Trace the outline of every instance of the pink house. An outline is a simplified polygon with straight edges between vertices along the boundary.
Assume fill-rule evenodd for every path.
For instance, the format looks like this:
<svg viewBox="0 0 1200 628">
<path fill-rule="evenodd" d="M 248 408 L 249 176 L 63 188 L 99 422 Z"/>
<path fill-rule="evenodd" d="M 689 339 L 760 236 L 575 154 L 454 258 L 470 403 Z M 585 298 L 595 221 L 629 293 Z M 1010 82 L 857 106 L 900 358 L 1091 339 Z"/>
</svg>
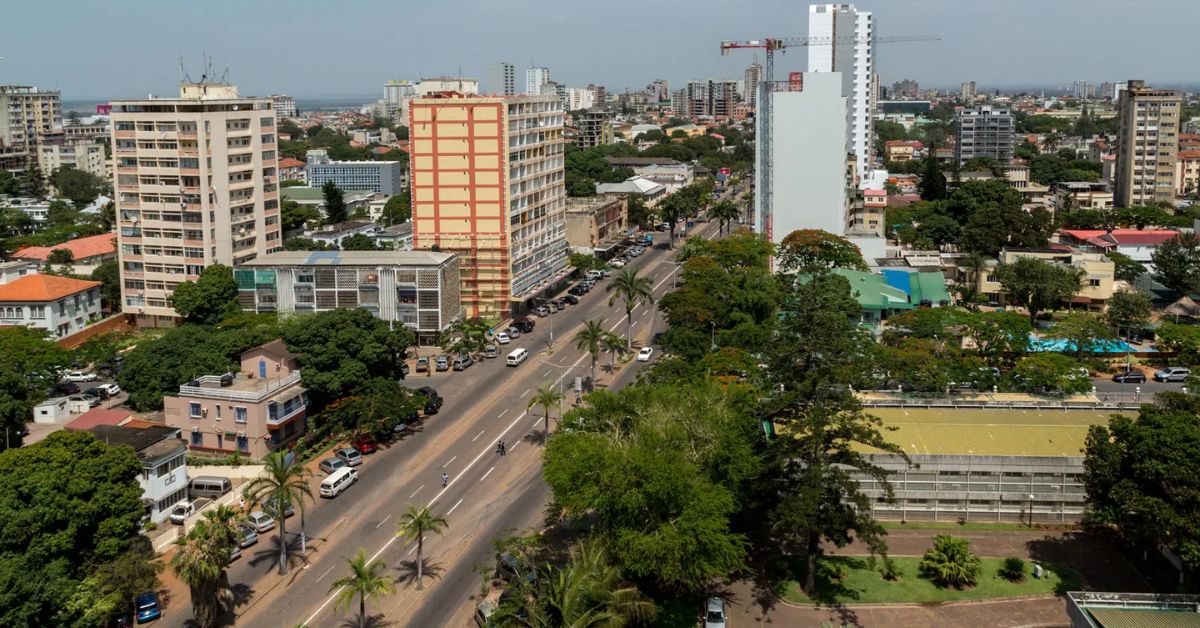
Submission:
<svg viewBox="0 0 1200 628">
<path fill-rule="evenodd" d="M 180 428 L 191 450 L 217 454 L 239 453 L 254 458 L 260 458 L 289 444 L 306 430 L 307 393 L 301 384 L 301 374 L 294 356 L 279 339 L 243 352 L 239 372 L 204 376 L 180 386 L 178 396 L 164 396 L 165 424 Z"/>
</svg>

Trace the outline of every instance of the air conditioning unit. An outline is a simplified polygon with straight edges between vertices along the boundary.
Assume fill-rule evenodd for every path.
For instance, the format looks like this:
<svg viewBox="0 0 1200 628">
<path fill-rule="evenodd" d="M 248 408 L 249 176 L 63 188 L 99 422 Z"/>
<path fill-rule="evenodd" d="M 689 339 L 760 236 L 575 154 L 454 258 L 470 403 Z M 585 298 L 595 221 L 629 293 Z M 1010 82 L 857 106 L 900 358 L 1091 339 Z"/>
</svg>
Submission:
<svg viewBox="0 0 1200 628">
<path fill-rule="evenodd" d="M 200 433 L 200 429 L 199 426 L 193 426 L 191 429 L 192 433 Z"/>
<path fill-rule="evenodd" d="M 208 413 L 208 409 L 206 408 L 202 408 L 202 417 L 207 417 Z"/>
<path fill-rule="evenodd" d="M 243 431 L 240 431 L 236 432 L 237 437 L 246 437 L 246 433 Z"/>
</svg>

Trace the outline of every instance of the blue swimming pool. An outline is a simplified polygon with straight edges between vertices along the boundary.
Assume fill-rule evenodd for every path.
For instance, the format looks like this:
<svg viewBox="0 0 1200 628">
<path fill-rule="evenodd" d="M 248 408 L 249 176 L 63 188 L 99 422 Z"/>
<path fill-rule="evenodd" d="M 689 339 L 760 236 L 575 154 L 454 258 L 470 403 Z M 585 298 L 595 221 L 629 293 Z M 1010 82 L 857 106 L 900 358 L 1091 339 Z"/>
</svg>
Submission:
<svg viewBox="0 0 1200 628">
<path fill-rule="evenodd" d="M 1070 352 L 1075 350 L 1074 343 L 1065 339 L 1053 338 L 1040 338 L 1031 336 L 1029 340 L 1029 352 Z M 1095 353 L 1123 353 L 1135 352 L 1139 350 L 1122 340 L 1100 340 L 1095 343 L 1091 350 Z"/>
</svg>

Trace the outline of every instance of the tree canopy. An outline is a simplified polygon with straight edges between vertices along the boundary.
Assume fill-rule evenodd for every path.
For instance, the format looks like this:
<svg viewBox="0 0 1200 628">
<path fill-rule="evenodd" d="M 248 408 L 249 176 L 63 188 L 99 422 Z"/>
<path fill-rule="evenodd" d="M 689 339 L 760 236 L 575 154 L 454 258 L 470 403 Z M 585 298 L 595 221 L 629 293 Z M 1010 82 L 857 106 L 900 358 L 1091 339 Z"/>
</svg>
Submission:
<svg viewBox="0 0 1200 628">
<path fill-rule="evenodd" d="M 1175 294 L 1185 294 L 1200 290 L 1200 239 L 1194 233 L 1181 233 L 1181 234 L 1161 244 L 1152 251 L 1151 258 L 1154 268 L 1154 278 Z"/>
<path fill-rule="evenodd" d="M 171 298 L 171 303 L 176 312 L 190 322 L 205 324 L 212 324 L 238 311 L 237 298 L 238 287 L 233 275 L 232 268 L 221 264 L 206 266 L 196 281 L 183 281 L 174 291 Z"/>
<path fill-rule="evenodd" d="M 865 270 L 866 264 L 858 247 L 843 236 L 832 234 L 821 230 L 803 229 L 794 231 L 783 238 L 779 246 L 778 261 L 780 269 L 786 272 L 804 273 L 833 268 L 848 268 Z"/>
<path fill-rule="evenodd" d="M 107 189 L 108 185 L 107 181 L 88 172 L 65 166 L 59 168 L 52 173 L 50 179 L 51 183 L 60 195 L 72 201 L 77 209 L 81 209 L 91 203 Z"/>
<path fill-rule="evenodd" d="M 46 331 L 20 326 L 0 327 L 0 354 L 6 357 L 0 361 L 0 428 L 5 431 L 4 438 L 0 440 L 0 448 L 20 446 L 23 429 L 32 416 L 33 406 L 45 398 L 45 392 L 58 381 L 59 374 L 69 363 L 69 353 L 47 338 Z"/>
<path fill-rule="evenodd" d="M 1027 308 L 1031 323 L 1035 321 L 1039 312 L 1059 307 L 1063 301 L 1072 297 L 1080 290 L 1085 272 L 1080 268 L 1058 266 L 1048 261 L 1030 257 L 1021 257 L 1010 263 L 997 266 L 995 273 L 1005 293 L 1016 303 Z"/>
<path fill-rule="evenodd" d="M 298 316 L 288 321 L 282 326 L 283 338 L 290 350 L 297 354 L 305 385 L 316 398 L 320 405 L 341 397 L 357 388 L 359 384 L 373 377 L 401 379 L 400 366 L 404 359 L 406 351 L 414 340 L 411 330 L 401 327 L 394 330 L 386 323 L 362 308 L 333 310 Z"/>
<path fill-rule="evenodd" d="M 344 192 L 331 180 L 322 185 L 326 221 L 328 225 L 343 222 L 348 218 L 347 208 L 344 199 Z"/>
<path fill-rule="evenodd" d="M 411 218 L 411 204 L 409 192 L 405 191 L 390 197 L 385 204 L 380 220 L 380 223 L 386 226 L 401 224 L 408 222 Z"/>
</svg>

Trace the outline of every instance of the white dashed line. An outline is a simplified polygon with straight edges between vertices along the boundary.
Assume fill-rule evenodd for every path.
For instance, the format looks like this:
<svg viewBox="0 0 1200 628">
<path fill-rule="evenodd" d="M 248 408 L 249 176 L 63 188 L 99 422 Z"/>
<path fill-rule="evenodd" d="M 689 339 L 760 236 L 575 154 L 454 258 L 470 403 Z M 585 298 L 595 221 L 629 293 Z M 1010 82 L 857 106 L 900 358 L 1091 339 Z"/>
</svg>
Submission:
<svg viewBox="0 0 1200 628">
<path fill-rule="evenodd" d="M 447 467 L 456 460 L 457 456 L 458 455 L 455 455 L 449 460 L 444 464 L 442 466 L 443 469 Z"/>
<path fill-rule="evenodd" d="M 338 565 L 334 565 L 329 567 L 320 577 L 318 577 L 316 581 L 318 582 L 321 580 L 331 572 Z"/>
<path fill-rule="evenodd" d="M 479 481 L 481 482 L 488 477 L 488 476 L 495 468 L 495 466 L 492 466 L 480 479 Z"/>
<path fill-rule="evenodd" d="M 506 415 L 509 411 L 509 409 L 506 409 L 500 413 L 497 418 L 501 418 Z"/>
<path fill-rule="evenodd" d="M 447 511 L 447 516 L 448 516 L 453 513 L 456 508 L 463 502 L 463 499 L 460 499 L 456 504 Z"/>
<path fill-rule="evenodd" d="M 376 530 L 389 520 L 392 516 L 390 513 L 388 516 L 383 519 L 380 523 L 376 525 Z"/>
<path fill-rule="evenodd" d="M 424 488 L 424 485 L 422 485 L 411 494 L 410 495 L 409 499 L 411 499 Z"/>
<path fill-rule="evenodd" d="M 524 398 L 526 396 L 530 393 L 532 389 L 526 389 L 520 396 L 520 398 Z"/>
<path fill-rule="evenodd" d="M 481 430 L 472 440 L 471 442 L 475 442 L 478 438 L 484 434 L 486 430 Z"/>
</svg>

